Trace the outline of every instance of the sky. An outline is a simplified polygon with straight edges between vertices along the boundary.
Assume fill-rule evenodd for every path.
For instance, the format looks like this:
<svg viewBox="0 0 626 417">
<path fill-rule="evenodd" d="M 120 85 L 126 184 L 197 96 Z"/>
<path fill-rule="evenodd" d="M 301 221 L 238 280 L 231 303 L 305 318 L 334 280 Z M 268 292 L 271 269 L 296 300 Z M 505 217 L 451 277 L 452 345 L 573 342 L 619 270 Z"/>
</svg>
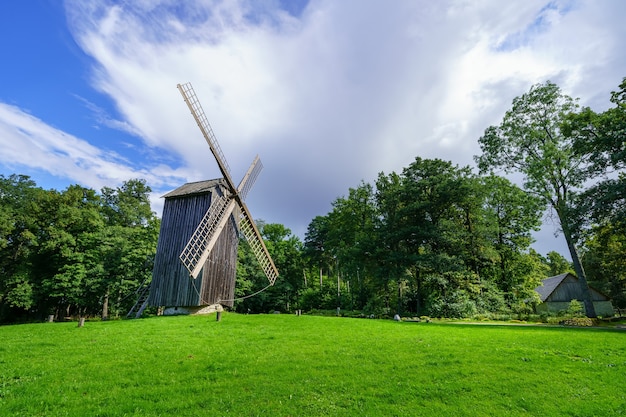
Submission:
<svg viewBox="0 0 626 417">
<path fill-rule="evenodd" d="M 480 154 L 478 140 L 488 126 L 499 124 L 514 98 L 527 92 L 533 84 L 552 80 L 567 94 L 598 112 L 610 107 L 609 96 L 626 74 L 626 2 L 621 0 L 393 0 L 223 0 L 133 0 L 25 0 L 0 3 L 0 175 L 27 174 L 41 187 L 62 190 L 73 183 L 96 189 L 119 186 L 128 179 L 143 178 L 152 189 L 152 209 L 161 215 L 164 194 L 184 183 L 220 177 L 219 169 L 176 86 L 191 81 L 237 183 L 258 153 L 265 166 L 246 200 L 254 219 L 283 224 L 302 239 L 312 218 L 330 213 L 332 202 L 363 182 L 374 184 L 379 173 L 400 172 L 418 157 L 444 159 L 456 165 L 476 167 L 472 156 Z M 548 214 L 543 229 L 537 233 L 534 247 L 541 255 L 554 250 L 568 257 L 566 245 Z"/>
</svg>

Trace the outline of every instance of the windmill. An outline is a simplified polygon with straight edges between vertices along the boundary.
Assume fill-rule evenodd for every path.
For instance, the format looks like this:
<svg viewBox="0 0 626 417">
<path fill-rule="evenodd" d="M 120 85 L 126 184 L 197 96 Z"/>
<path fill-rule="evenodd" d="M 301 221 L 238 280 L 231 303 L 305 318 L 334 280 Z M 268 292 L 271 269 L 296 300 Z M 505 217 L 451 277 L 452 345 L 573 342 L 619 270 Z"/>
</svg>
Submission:
<svg viewBox="0 0 626 417">
<path fill-rule="evenodd" d="M 200 103 L 190 83 L 176 85 L 182 96 L 216 160 L 223 178 L 186 184 L 165 195 L 165 203 L 152 281 L 148 296 L 140 299 L 129 314 L 136 312 L 138 317 L 147 305 L 180 308 L 185 312 L 193 312 L 204 306 L 220 303 L 232 306 L 234 292 L 235 270 L 239 230 L 243 234 L 272 286 L 278 276 L 278 272 L 248 208 L 244 200 L 263 166 L 257 156 L 237 187 L 233 181 L 230 170 Z"/>
</svg>

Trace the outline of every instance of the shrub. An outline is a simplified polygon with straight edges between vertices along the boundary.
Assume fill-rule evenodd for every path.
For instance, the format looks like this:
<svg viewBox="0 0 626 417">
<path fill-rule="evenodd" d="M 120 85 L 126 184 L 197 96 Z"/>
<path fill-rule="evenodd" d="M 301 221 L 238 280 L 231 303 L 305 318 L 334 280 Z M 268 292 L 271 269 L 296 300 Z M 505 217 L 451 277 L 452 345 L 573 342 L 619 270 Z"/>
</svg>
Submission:
<svg viewBox="0 0 626 417">
<path fill-rule="evenodd" d="M 574 299 L 570 303 L 568 308 L 565 313 L 566 317 L 577 318 L 581 318 L 585 317 L 585 312 L 584 305 L 583 303 L 579 301 Z"/>
<path fill-rule="evenodd" d="M 560 321 L 559 324 L 566 326 L 588 327 L 593 326 L 596 324 L 594 320 L 590 318 L 584 317 L 572 317 L 574 318 L 570 318 Z"/>
</svg>

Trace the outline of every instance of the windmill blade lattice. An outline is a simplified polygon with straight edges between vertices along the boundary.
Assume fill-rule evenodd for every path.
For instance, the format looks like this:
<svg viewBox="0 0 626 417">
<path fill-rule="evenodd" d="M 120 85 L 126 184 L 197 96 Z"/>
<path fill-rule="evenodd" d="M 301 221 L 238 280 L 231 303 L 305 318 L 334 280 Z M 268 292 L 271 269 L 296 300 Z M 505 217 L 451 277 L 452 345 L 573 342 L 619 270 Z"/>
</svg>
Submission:
<svg viewBox="0 0 626 417">
<path fill-rule="evenodd" d="M 272 260 L 258 231 L 252 222 L 247 216 L 242 214 L 242 217 L 240 221 L 240 229 L 244 235 L 259 263 L 266 275 L 271 285 L 273 286 L 278 275 L 278 271 L 274 265 Z"/>
<path fill-rule="evenodd" d="M 220 169 L 232 192 L 235 192 L 234 183 L 230 174 L 230 170 L 222 151 L 200 103 L 190 82 L 185 84 L 178 84 L 178 88 L 189 108 L 195 120 L 210 148 L 217 162 Z"/>
<path fill-rule="evenodd" d="M 192 277 L 196 279 L 209 255 L 210 251 L 218 238 L 235 206 L 235 201 L 231 198 L 220 196 L 214 200 L 183 250 L 179 257 L 181 261 Z"/>
<path fill-rule="evenodd" d="M 238 193 L 242 200 L 246 199 L 248 193 L 254 184 L 263 166 L 258 155 L 257 155 L 251 165 L 238 187 Z"/>
</svg>

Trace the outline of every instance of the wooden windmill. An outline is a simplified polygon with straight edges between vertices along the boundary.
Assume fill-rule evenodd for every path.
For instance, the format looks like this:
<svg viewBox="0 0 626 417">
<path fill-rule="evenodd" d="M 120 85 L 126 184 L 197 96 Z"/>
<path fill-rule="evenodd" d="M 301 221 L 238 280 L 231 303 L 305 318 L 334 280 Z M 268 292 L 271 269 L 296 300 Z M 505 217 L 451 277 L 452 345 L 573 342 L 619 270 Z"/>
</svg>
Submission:
<svg viewBox="0 0 626 417">
<path fill-rule="evenodd" d="M 223 178 L 187 184 L 165 195 L 165 202 L 152 280 L 145 304 L 180 309 L 182 313 L 194 312 L 205 306 L 216 304 L 233 305 L 238 240 L 239 230 L 246 239 L 271 285 L 275 282 L 278 272 L 244 201 L 262 167 L 260 160 L 257 156 L 238 186 L 234 184 L 226 161 L 191 84 L 177 86 L 210 148 L 216 160 Z"/>
</svg>

